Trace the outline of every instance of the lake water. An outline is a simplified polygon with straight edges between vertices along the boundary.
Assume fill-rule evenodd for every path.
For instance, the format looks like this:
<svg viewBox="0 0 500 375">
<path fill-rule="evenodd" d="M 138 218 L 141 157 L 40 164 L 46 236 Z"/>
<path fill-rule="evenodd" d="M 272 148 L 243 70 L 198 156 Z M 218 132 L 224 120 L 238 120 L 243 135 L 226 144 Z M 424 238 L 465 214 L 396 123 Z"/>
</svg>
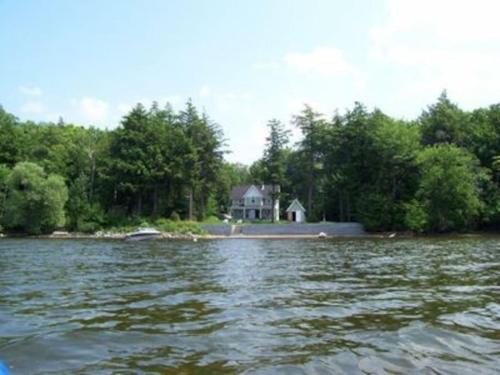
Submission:
<svg viewBox="0 0 500 375">
<path fill-rule="evenodd" d="M 500 239 L 475 237 L 410 240 L 223 240 L 217 241 L 128 243 L 117 241 L 0 240 L 0 359 L 10 367 L 12 374 L 61 373 L 96 374 L 105 373 L 218 374 L 222 373 L 289 374 L 367 373 L 492 374 L 500 370 Z"/>
</svg>

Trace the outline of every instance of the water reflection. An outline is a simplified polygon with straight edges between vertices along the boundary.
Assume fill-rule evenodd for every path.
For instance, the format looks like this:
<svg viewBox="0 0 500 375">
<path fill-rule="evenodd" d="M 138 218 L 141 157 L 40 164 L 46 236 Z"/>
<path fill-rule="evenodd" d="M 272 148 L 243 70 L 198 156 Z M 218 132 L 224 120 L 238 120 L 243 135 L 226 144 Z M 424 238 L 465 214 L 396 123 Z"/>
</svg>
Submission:
<svg viewBox="0 0 500 375">
<path fill-rule="evenodd" d="M 0 357 L 10 365 L 14 374 L 53 373 L 246 373 L 495 373 L 500 363 L 500 281 L 499 242 L 496 238 L 456 239 L 391 240 L 287 241 L 232 240 L 218 241 L 134 243 L 90 241 L 50 241 L 0 240 Z"/>
</svg>

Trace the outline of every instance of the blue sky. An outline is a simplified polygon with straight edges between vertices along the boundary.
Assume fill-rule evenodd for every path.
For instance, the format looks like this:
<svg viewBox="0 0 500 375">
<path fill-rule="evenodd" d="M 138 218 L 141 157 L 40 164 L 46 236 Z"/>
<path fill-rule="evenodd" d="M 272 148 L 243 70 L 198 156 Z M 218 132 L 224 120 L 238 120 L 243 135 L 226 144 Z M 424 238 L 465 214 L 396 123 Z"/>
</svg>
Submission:
<svg viewBox="0 0 500 375">
<path fill-rule="evenodd" d="M 229 160 L 249 163 L 261 156 L 268 119 L 277 118 L 286 122 L 307 102 L 330 117 L 335 109 L 342 111 L 358 100 L 398 117 L 414 118 L 446 88 L 452 100 L 467 109 L 500 102 L 500 27 L 496 19 L 500 11 L 500 2 L 493 0 L 463 1 L 439 0 L 303 1 L 281 0 L 225 1 L 132 1 L 0 0 L 0 105 L 20 118 L 40 121 L 57 120 L 60 115 L 68 122 L 112 128 L 118 125 L 122 115 L 136 102 L 169 101 L 179 110 L 188 97 L 222 126 L 228 140 Z"/>
</svg>

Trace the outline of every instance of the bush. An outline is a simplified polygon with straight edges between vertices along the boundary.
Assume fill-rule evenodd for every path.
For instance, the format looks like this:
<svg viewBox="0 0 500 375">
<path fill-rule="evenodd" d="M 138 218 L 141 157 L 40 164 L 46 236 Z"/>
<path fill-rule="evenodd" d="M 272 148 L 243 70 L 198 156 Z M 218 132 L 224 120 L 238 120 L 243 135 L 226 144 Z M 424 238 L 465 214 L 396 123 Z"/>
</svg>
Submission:
<svg viewBox="0 0 500 375">
<path fill-rule="evenodd" d="M 51 175 L 47 176 L 41 167 L 33 163 L 25 162 L 17 164 L 7 179 L 7 186 L 8 194 L 5 203 L 5 211 L 3 219 L 3 224 L 7 229 L 19 231 L 24 231 L 29 234 L 50 233 L 55 229 L 64 225 L 65 221 L 64 207 L 68 197 L 68 191 L 62 177 L 55 175 Z"/>
<path fill-rule="evenodd" d="M 402 204 L 394 200 L 390 195 L 374 192 L 364 194 L 362 199 L 360 199 L 357 209 L 359 219 L 366 229 L 370 231 L 397 230 L 401 229 L 404 216 L 404 208 Z"/>
<path fill-rule="evenodd" d="M 414 232 L 421 233 L 425 231 L 428 225 L 428 216 L 424 206 L 414 199 L 413 201 L 405 205 L 406 212 L 405 217 L 405 224 L 407 228 Z"/>
<path fill-rule="evenodd" d="M 78 228 L 77 228 L 79 232 L 88 233 L 94 233 L 101 229 L 101 225 L 99 223 L 93 222 L 81 222 L 80 224 L 79 222 Z"/>
<path fill-rule="evenodd" d="M 0 164 L 0 233 L 2 230 L 1 222 L 3 215 L 5 202 L 7 189 L 7 180 L 10 173 L 10 170 L 4 165 Z"/>
<path fill-rule="evenodd" d="M 200 235 L 206 233 L 202 229 L 199 223 L 190 221 L 174 221 L 161 218 L 156 221 L 154 226 L 159 230 L 165 232 L 179 234 L 196 234 Z"/>
<path fill-rule="evenodd" d="M 211 224 L 216 224 L 220 223 L 220 220 L 215 216 L 209 216 L 203 220 L 204 223 Z"/>
<path fill-rule="evenodd" d="M 427 217 L 426 230 L 436 232 L 441 232 L 457 230 L 465 230 L 473 227 L 482 211 L 483 205 L 480 199 L 480 183 L 488 178 L 479 167 L 479 163 L 476 157 L 465 150 L 453 145 L 444 144 L 423 149 L 418 156 L 418 161 L 421 173 L 416 197 Z"/>
<path fill-rule="evenodd" d="M 105 215 L 101 207 L 97 203 L 92 205 L 88 205 L 87 209 L 81 213 L 81 215 L 76 221 L 76 225 L 72 229 L 79 232 L 88 233 L 93 233 L 101 229 L 104 225 L 106 221 L 105 219 Z"/>
<path fill-rule="evenodd" d="M 180 221 L 180 219 L 181 219 L 179 214 L 175 211 L 173 211 L 170 216 L 170 220 L 175 221 Z"/>
</svg>

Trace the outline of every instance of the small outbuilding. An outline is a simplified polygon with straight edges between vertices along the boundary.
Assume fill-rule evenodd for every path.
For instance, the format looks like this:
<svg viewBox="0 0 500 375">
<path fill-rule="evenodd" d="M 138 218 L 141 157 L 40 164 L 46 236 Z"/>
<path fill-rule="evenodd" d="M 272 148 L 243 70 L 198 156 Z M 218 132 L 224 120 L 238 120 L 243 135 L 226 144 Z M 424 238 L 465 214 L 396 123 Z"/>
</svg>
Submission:
<svg viewBox="0 0 500 375">
<path fill-rule="evenodd" d="M 289 222 L 305 222 L 306 220 L 305 214 L 306 210 L 305 209 L 299 201 L 298 199 L 294 199 L 286 211 L 287 213 L 287 218 Z"/>
</svg>

